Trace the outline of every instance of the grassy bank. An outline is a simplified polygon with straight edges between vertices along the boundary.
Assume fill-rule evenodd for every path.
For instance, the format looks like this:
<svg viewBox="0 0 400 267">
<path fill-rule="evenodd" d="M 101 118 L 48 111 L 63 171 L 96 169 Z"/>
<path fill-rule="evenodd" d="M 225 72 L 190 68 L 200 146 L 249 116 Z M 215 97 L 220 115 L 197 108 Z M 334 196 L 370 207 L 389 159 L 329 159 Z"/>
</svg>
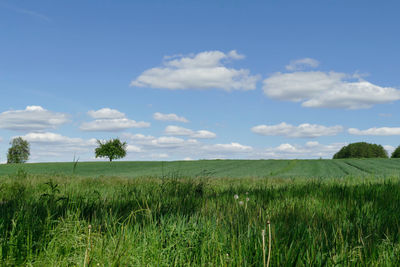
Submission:
<svg viewBox="0 0 400 267">
<path fill-rule="evenodd" d="M 270 219 L 272 234 L 271 266 L 318 266 L 339 264 L 343 266 L 363 265 L 398 266 L 400 262 L 400 179 L 372 177 L 368 178 L 289 179 L 271 178 L 248 179 L 199 177 L 191 178 L 170 175 L 163 178 L 84 178 L 76 176 L 54 175 L 29 175 L 21 172 L 17 175 L 0 178 L 0 254 L 3 265 L 62 266 L 84 265 L 101 266 L 263 266 L 262 231 Z"/>
</svg>

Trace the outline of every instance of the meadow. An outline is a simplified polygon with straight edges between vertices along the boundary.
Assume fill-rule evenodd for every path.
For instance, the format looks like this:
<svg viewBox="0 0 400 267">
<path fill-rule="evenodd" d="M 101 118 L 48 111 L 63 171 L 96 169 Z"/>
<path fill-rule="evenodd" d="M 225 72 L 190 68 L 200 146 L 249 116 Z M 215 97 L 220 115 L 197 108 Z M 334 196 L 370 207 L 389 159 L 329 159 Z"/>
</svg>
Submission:
<svg viewBox="0 0 400 267">
<path fill-rule="evenodd" d="M 83 163 L 49 163 L 0 166 L 0 258 L 3 266 L 263 266 L 268 257 L 268 220 L 271 232 L 270 266 L 400 266 L 400 161 L 393 159 L 353 159 L 347 160 L 263 160 L 258 161 L 224 160 L 177 162 L 119 162 Z M 266 235 L 263 247 L 263 230 Z"/>
</svg>

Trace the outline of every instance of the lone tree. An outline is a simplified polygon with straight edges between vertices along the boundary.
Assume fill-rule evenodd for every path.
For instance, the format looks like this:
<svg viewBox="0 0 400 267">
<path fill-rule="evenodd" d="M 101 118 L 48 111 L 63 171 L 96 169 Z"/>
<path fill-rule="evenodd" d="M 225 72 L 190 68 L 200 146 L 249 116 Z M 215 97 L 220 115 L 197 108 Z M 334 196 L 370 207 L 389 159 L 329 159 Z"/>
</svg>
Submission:
<svg viewBox="0 0 400 267">
<path fill-rule="evenodd" d="M 117 159 L 122 158 L 126 156 L 126 152 L 127 144 L 126 142 L 121 142 L 118 137 L 114 139 L 111 139 L 103 143 L 99 140 L 97 140 L 98 146 L 95 150 L 95 154 L 96 158 L 99 157 L 104 157 L 108 158 L 110 162 L 115 159 Z"/>
<path fill-rule="evenodd" d="M 14 138 L 11 143 L 10 141 L 11 146 L 8 150 L 7 157 L 7 163 L 25 163 L 28 159 L 30 155 L 30 146 L 29 142 L 25 140 L 20 137 L 16 137 L 18 138 Z"/>
<path fill-rule="evenodd" d="M 353 143 L 346 146 L 342 147 L 342 149 L 333 156 L 333 159 L 348 158 L 388 158 L 388 156 L 386 150 L 380 145 L 375 144 L 371 144 L 364 142 L 359 142 L 357 143 Z"/>
<path fill-rule="evenodd" d="M 400 158 L 400 144 L 395 150 L 395 152 L 394 150 L 391 156 L 391 158 Z"/>
</svg>

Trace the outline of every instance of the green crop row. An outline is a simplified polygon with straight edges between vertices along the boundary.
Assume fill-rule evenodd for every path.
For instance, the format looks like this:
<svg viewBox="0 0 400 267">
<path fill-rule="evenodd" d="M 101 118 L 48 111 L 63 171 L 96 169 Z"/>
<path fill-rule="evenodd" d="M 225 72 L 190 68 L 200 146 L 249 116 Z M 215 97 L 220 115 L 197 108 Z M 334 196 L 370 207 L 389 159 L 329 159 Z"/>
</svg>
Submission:
<svg viewBox="0 0 400 267">
<path fill-rule="evenodd" d="M 134 177 L 159 177 L 175 175 L 190 177 L 206 176 L 216 178 L 220 178 L 233 177 L 238 178 L 261 177 L 288 177 L 335 178 L 349 176 L 367 176 L 376 174 L 381 175 L 398 176 L 400 173 L 400 159 L 341 159 L 339 160 L 200 160 L 196 161 L 146 162 L 84 162 L 50 163 L 18 164 L 6 164 L 0 165 L 0 176 L 12 175 L 21 169 L 29 174 L 66 175 L 72 174 L 85 177 L 101 177 L 105 176 Z"/>
</svg>

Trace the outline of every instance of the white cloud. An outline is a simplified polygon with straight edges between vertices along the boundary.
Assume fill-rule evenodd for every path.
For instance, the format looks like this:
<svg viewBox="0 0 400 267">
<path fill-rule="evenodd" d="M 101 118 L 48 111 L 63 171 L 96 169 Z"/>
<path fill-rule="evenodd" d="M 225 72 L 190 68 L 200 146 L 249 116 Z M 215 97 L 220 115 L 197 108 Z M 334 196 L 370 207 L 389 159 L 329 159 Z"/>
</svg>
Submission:
<svg viewBox="0 0 400 267">
<path fill-rule="evenodd" d="M 127 133 L 123 133 L 122 136 L 133 141 L 138 142 L 145 142 L 150 141 L 155 139 L 155 137 L 148 135 L 147 136 L 142 134 L 135 134 Z"/>
<path fill-rule="evenodd" d="M 153 114 L 153 118 L 156 120 L 165 121 L 172 121 L 188 123 L 189 121 L 184 117 L 179 116 L 173 113 L 168 114 L 164 114 L 159 112 L 157 112 Z"/>
<path fill-rule="evenodd" d="M 26 140 L 31 144 L 31 159 L 34 161 L 38 160 L 42 161 L 46 159 L 50 161 L 71 160 L 76 153 L 88 153 L 93 152 L 97 144 L 96 139 L 92 139 L 86 140 L 79 138 L 73 138 L 61 135 L 56 133 L 48 132 L 36 133 L 32 132 L 22 136 L 21 137 Z"/>
<path fill-rule="evenodd" d="M 140 147 L 133 145 L 132 146 L 131 144 L 127 146 L 127 152 L 142 152 L 142 149 Z"/>
<path fill-rule="evenodd" d="M 295 153 L 299 151 L 299 150 L 294 147 L 293 145 L 286 143 L 287 144 L 282 144 L 277 147 L 276 150 L 280 152 L 293 153 Z"/>
<path fill-rule="evenodd" d="M 48 132 L 45 132 L 41 133 L 29 133 L 21 137 L 31 143 L 50 144 L 60 144 L 77 145 L 82 146 L 80 145 L 89 146 L 96 145 L 96 139 L 84 140 L 80 138 L 72 138 L 60 135 L 60 134 Z"/>
<path fill-rule="evenodd" d="M 263 81 L 263 89 L 265 94 L 272 98 L 296 102 L 302 102 L 302 106 L 307 107 L 343 108 L 350 109 L 354 109 L 369 108 L 376 104 L 392 102 L 400 99 L 400 90 L 389 87 L 382 87 L 356 77 L 342 73 L 332 72 L 312 71 L 308 72 L 277 73 L 267 78 Z"/>
<path fill-rule="evenodd" d="M 56 113 L 49 111 L 45 109 L 40 106 L 28 106 L 23 110 L 13 110 L 7 111 L 0 113 L 0 128 L 4 129 L 20 131 L 36 131 L 48 129 L 53 129 L 69 121 L 68 120 L 67 115 L 62 113 Z"/>
<path fill-rule="evenodd" d="M 156 154 L 158 153 L 154 153 L 150 155 L 150 158 L 155 159 L 165 159 L 169 157 L 170 156 L 166 153 L 160 153 Z"/>
<path fill-rule="evenodd" d="M 129 145 L 134 145 L 140 148 L 142 153 L 140 158 L 152 159 L 154 154 L 168 153 L 170 159 L 182 159 L 187 157 L 200 159 L 201 158 L 228 158 L 243 155 L 248 155 L 254 148 L 234 142 L 227 144 L 205 144 L 195 139 L 191 136 L 187 135 L 188 139 L 172 136 L 164 136 L 156 137 L 140 134 L 123 133 L 122 136 L 127 139 Z M 199 131 L 197 134 L 205 135 L 206 134 Z"/>
<path fill-rule="evenodd" d="M 276 147 L 268 148 L 257 154 L 259 157 L 270 158 L 282 159 L 299 158 L 316 158 L 320 157 L 327 158 L 332 158 L 333 154 L 340 150 L 346 143 L 335 143 L 327 145 L 324 145 L 317 142 L 308 142 L 304 145 L 300 145 L 285 143 L 280 145 Z"/>
<path fill-rule="evenodd" d="M 204 149 L 209 151 L 220 152 L 228 152 L 232 153 L 237 152 L 246 152 L 251 151 L 254 149 L 250 146 L 242 145 L 242 144 L 235 142 L 231 142 L 233 143 L 223 144 L 217 144 L 204 146 Z"/>
<path fill-rule="evenodd" d="M 103 108 L 96 111 L 92 110 L 88 111 L 88 115 L 93 118 L 96 119 L 118 119 L 125 118 L 125 114 L 117 110 L 108 108 Z"/>
<path fill-rule="evenodd" d="M 381 136 L 385 136 L 400 135 L 400 127 L 384 127 L 378 128 L 374 127 L 364 130 L 360 130 L 356 128 L 352 128 L 348 129 L 348 131 L 350 134 L 357 135 L 366 135 Z"/>
<path fill-rule="evenodd" d="M 88 122 L 81 123 L 80 130 L 85 131 L 103 131 L 110 132 L 121 131 L 130 128 L 143 128 L 150 127 L 150 123 L 141 121 L 139 122 L 125 118 L 121 118 L 123 119 L 101 119 Z"/>
<path fill-rule="evenodd" d="M 189 129 L 183 127 L 170 125 L 166 127 L 164 131 L 166 135 L 167 134 L 169 135 L 184 136 L 189 136 L 193 134 L 193 131 Z"/>
<path fill-rule="evenodd" d="M 396 147 L 389 145 L 385 145 L 383 146 L 386 151 L 388 152 L 388 156 L 390 157 L 392 153 L 393 153 L 396 148 Z"/>
<path fill-rule="evenodd" d="M 152 140 L 146 145 L 156 147 L 161 147 L 174 148 L 183 146 L 185 144 L 185 140 L 181 138 L 173 137 L 167 137 L 161 136 L 163 137 L 159 137 Z"/>
<path fill-rule="evenodd" d="M 122 136 L 130 141 L 132 141 L 134 145 L 138 145 L 143 146 L 147 148 L 174 148 L 183 146 L 189 142 L 187 140 L 180 138 L 169 136 L 162 136 L 157 138 L 153 136 L 140 134 L 123 133 Z"/>
<path fill-rule="evenodd" d="M 317 147 L 319 144 L 319 142 L 315 141 L 308 141 L 310 142 L 306 142 L 305 146 L 308 147 Z"/>
<path fill-rule="evenodd" d="M 193 130 L 178 126 L 176 126 L 170 125 L 166 127 L 164 132 L 168 135 L 183 136 L 189 136 L 193 138 L 206 139 L 211 139 L 216 137 L 216 134 L 212 132 L 205 130 L 193 131 Z"/>
<path fill-rule="evenodd" d="M 294 60 L 290 62 L 290 64 L 286 66 L 286 69 L 290 71 L 295 71 L 302 70 L 308 67 L 315 68 L 319 66 L 319 62 L 317 60 L 310 58 L 304 58 L 302 59 Z"/>
<path fill-rule="evenodd" d="M 126 118 L 124 113 L 122 113 L 114 109 L 105 108 L 95 111 L 89 111 L 88 114 L 95 119 L 94 121 L 81 123 L 80 130 L 85 131 L 96 131 L 115 132 L 124 130 L 130 128 L 145 128 L 150 127 L 150 123 L 142 121 L 138 122 L 137 121 Z"/>
<path fill-rule="evenodd" d="M 208 51 L 199 53 L 195 55 L 170 57 L 165 58 L 162 66 L 149 69 L 145 71 L 131 83 L 131 86 L 142 87 L 158 88 L 175 90 L 182 89 L 208 89 L 215 88 L 229 91 L 234 90 L 252 90 L 256 88 L 256 83 L 259 79 L 259 76 L 250 75 L 250 71 L 246 69 L 239 69 L 229 68 L 224 65 L 225 61 L 241 59 L 245 57 L 233 50 L 226 54 L 220 51 Z"/>
<path fill-rule="evenodd" d="M 323 136 L 331 136 L 337 134 L 343 130 L 343 126 L 334 126 L 328 127 L 321 125 L 304 123 L 297 126 L 293 126 L 293 125 L 283 122 L 276 125 L 259 125 L 251 128 L 251 131 L 257 134 L 268 136 L 283 136 L 295 138 L 313 138 Z"/>
<path fill-rule="evenodd" d="M 211 139 L 216 138 L 216 134 L 212 132 L 205 130 L 201 130 L 194 132 L 191 136 L 191 137 L 201 139 Z"/>
</svg>

